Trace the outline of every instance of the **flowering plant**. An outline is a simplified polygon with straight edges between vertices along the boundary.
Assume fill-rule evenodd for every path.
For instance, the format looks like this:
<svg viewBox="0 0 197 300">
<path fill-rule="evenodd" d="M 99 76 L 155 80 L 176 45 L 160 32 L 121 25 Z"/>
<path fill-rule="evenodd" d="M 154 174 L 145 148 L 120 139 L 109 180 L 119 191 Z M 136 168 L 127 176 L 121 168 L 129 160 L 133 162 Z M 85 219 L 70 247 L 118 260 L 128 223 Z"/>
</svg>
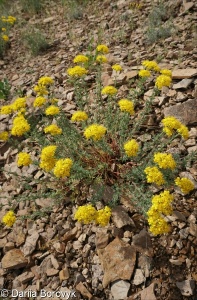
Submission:
<svg viewBox="0 0 197 300">
<path fill-rule="evenodd" d="M 53 78 L 46 76 L 40 78 L 34 89 L 36 96 L 31 107 L 39 118 L 37 123 L 27 109 L 27 97 L 17 99 L 9 105 L 1 107 L 0 114 L 13 115 L 13 125 L 10 132 L 1 132 L 0 137 L 3 141 L 15 137 L 28 137 L 28 150 L 24 141 L 20 145 L 21 151 L 17 156 L 17 163 L 19 168 L 28 168 L 29 164 L 34 164 L 45 174 L 48 181 L 52 182 L 58 198 L 67 194 L 78 203 L 79 198 L 84 205 L 79 206 L 74 216 L 75 220 L 81 221 L 86 224 L 92 222 L 105 226 L 110 221 L 111 209 L 124 194 L 130 195 L 133 202 L 147 215 L 150 231 L 154 234 L 166 233 L 171 229 L 163 217 L 172 213 L 173 191 L 176 184 L 184 194 L 188 193 L 194 189 L 194 184 L 188 179 L 179 177 L 179 164 L 180 160 L 178 156 L 167 152 L 169 146 L 173 139 L 179 137 L 183 143 L 189 136 L 189 129 L 178 120 L 172 116 L 164 118 L 160 123 L 161 130 L 150 139 L 144 142 L 142 138 L 149 130 L 148 125 L 144 133 L 145 120 L 152 110 L 154 97 L 159 94 L 163 86 L 168 86 L 171 82 L 171 72 L 167 70 L 161 70 L 155 61 L 147 61 L 142 62 L 144 69 L 140 71 L 139 77 L 136 81 L 136 89 L 125 95 L 121 94 L 116 84 L 104 86 L 101 79 L 103 64 L 105 60 L 103 54 L 109 53 L 109 47 L 100 44 L 96 49 L 93 61 L 89 59 L 88 55 L 78 54 L 74 59 L 75 66 L 67 70 L 68 79 L 67 84 L 72 86 L 74 91 L 75 111 L 66 116 L 58 100 L 54 98 L 53 87 L 55 83 Z M 144 84 L 149 77 L 157 75 L 153 95 L 143 103 L 143 108 L 138 104 L 144 92 Z M 102 201 L 104 192 L 107 187 L 111 188 L 113 192 L 105 205 Z M 90 86 L 86 75 L 90 76 L 93 71 L 95 80 L 92 84 L 91 88 L 93 99 L 89 95 Z M 103 209 L 96 210 L 90 202 L 94 203 L 99 200 L 103 203 Z M 122 71 L 122 67 L 113 64 L 112 69 L 116 72 Z M 32 156 L 31 149 L 36 142 L 37 148 L 36 155 Z M 150 188 L 150 184 L 154 184 L 156 188 L 156 193 Z M 158 195 L 158 187 L 164 191 Z M 90 61 L 92 66 L 88 68 Z"/>
</svg>

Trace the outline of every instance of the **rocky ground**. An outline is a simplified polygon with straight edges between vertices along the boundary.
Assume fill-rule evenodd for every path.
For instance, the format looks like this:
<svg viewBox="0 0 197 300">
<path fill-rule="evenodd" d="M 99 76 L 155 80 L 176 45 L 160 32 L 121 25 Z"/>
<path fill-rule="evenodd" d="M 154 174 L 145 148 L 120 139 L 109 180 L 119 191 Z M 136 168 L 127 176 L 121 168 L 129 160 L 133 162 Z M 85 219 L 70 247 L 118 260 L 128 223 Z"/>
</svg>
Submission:
<svg viewBox="0 0 197 300">
<path fill-rule="evenodd" d="M 17 220 L 12 229 L 1 226 L 0 237 L 0 288 L 10 290 L 25 291 L 27 293 L 13 299 L 32 299 L 37 292 L 36 299 L 42 299 L 40 291 L 43 291 L 45 299 L 86 299 L 171 300 L 197 300 L 197 213 L 196 190 L 186 197 L 177 192 L 173 215 L 168 217 L 172 228 L 171 234 L 155 237 L 148 232 L 147 221 L 125 196 L 121 198 L 119 206 L 114 209 L 110 224 L 104 228 L 93 225 L 83 225 L 73 220 L 75 208 L 68 197 L 63 204 L 56 205 L 52 212 L 35 220 Z M 84 8 L 71 10 L 68 15 L 64 7 L 59 3 L 53 3 L 40 15 L 33 15 L 21 11 L 17 4 L 12 10 L 18 20 L 11 32 L 9 48 L 5 57 L 0 62 L 0 80 L 6 77 L 12 86 L 12 94 L 19 91 L 30 96 L 30 102 L 33 98 L 33 87 L 42 75 L 51 76 L 56 80 L 56 95 L 65 111 L 69 114 L 75 110 L 74 96 L 72 90 L 68 84 L 66 71 L 71 65 L 73 57 L 80 52 L 85 53 L 90 45 L 94 48 L 100 42 L 109 45 L 108 64 L 120 63 L 125 71 L 118 77 L 119 90 L 125 93 L 130 80 L 136 76 L 142 60 L 146 59 L 158 61 L 160 66 L 171 69 L 173 73 L 172 87 L 163 89 L 161 96 L 155 99 L 154 109 L 145 125 L 151 137 L 163 116 L 174 115 L 190 128 L 190 138 L 182 144 L 175 140 L 173 150 L 183 154 L 197 151 L 197 94 L 196 43 L 197 39 L 196 26 L 197 17 L 196 13 L 197 5 L 194 1 L 166 1 L 169 8 L 165 20 L 170 18 L 174 26 L 174 33 L 169 37 L 148 45 L 144 33 L 148 23 L 148 17 L 152 9 L 151 1 L 147 0 L 141 1 L 142 9 L 135 9 L 128 0 L 111 1 L 107 0 L 99 1 L 94 0 Z M 32 57 L 22 43 L 21 38 L 22 29 L 28 25 L 41 27 L 51 39 L 49 48 L 36 57 Z M 0 220 L 9 206 L 9 200 L 22 191 L 15 177 L 2 172 L 1 179 L 1 203 L 4 207 L 0 212 Z M 22 174 L 27 172 L 27 168 L 17 168 L 15 161 L 16 150 L 11 149 L 8 143 L 0 143 L 0 164 L 7 170 L 11 170 Z M 183 172 L 197 184 L 197 164 L 195 159 Z M 32 209 L 30 200 L 17 204 L 17 216 L 27 215 Z M 113 75 L 106 70 L 102 75 L 103 86 L 113 82 Z M 10 126 L 9 119 L 4 115 L 0 115 L 1 131 Z M 36 205 L 41 208 L 47 208 L 50 199 L 36 199 Z M 37 180 L 44 175 L 35 168 L 30 168 L 28 172 Z M 144 100 L 151 95 L 151 83 L 144 96 Z M 111 198 L 110 188 L 106 187 L 105 198 Z M 66 294 L 56 293 L 52 296 L 55 290 Z"/>
</svg>

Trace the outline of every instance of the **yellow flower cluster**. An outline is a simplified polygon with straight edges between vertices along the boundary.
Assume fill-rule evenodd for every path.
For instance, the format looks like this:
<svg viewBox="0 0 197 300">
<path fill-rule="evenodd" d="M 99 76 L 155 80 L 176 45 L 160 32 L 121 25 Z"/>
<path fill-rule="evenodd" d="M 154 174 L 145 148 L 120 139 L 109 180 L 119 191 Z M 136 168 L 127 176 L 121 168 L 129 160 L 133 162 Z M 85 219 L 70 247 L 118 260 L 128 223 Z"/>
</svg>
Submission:
<svg viewBox="0 0 197 300">
<path fill-rule="evenodd" d="M 88 119 L 88 115 L 84 112 L 82 111 L 78 111 L 74 113 L 73 114 L 71 118 L 71 121 L 75 122 L 86 121 Z"/>
<path fill-rule="evenodd" d="M 20 152 L 18 155 L 17 164 L 19 167 L 22 166 L 27 166 L 31 164 L 32 162 L 30 155 L 30 154 L 24 152 Z"/>
<path fill-rule="evenodd" d="M 46 115 L 54 115 L 59 114 L 60 110 L 59 107 L 52 105 L 50 105 L 45 111 Z"/>
<path fill-rule="evenodd" d="M 171 83 L 172 80 L 170 76 L 165 75 L 161 74 L 163 75 L 159 75 L 156 80 L 155 84 L 158 89 L 162 89 L 162 87 L 167 86 L 165 87 L 169 87 Z"/>
<path fill-rule="evenodd" d="M 92 138 L 95 141 L 100 140 L 105 134 L 107 130 L 103 125 L 95 124 L 93 124 L 89 126 L 85 129 L 84 134 L 85 138 L 88 139 Z"/>
<path fill-rule="evenodd" d="M 48 86 L 53 84 L 54 82 L 54 81 L 51 77 L 45 76 L 41 77 L 38 81 L 38 86 Z"/>
<path fill-rule="evenodd" d="M 4 131 L 0 133 L 0 140 L 5 141 L 7 141 L 9 137 L 9 133 L 6 131 Z"/>
<path fill-rule="evenodd" d="M 16 116 L 13 120 L 13 126 L 11 130 L 11 134 L 15 136 L 22 136 L 22 135 L 30 130 L 30 126 L 28 122 L 24 117 L 23 115 L 20 115 Z"/>
<path fill-rule="evenodd" d="M 171 116 L 170 116 L 165 118 L 161 121 L 164 126 L 163 130 L 167 135 L 169 138 L 174 132 L 174 130 L 178 130 L 176 131 L 185 139 L 187 139 L 189 137 L 189 133 L 188 128 L 184 125 L 178 120 L 175 117 Z"/>
<path fill-rule="evenodd" d="M 139 73 L 138 73 L 140 77 L 150 77 L 151 75 L 150 71 L 148 70 L 140 70 Z"/>
<path fill-rule="evenodd" d="M 2 106 L 0 112 L 0 114 L 3 114 L 4 115 L 12 113 L 12 106 L 10 105 L 4 105 L 6 106 Z"/>
<path fill-rule="evenodd" d="M 136 156 L 139 149 L 139 145 L 136 140 L 133 139 L 129 141 L 124 144 L 124 149 L 126 153 L 126 154 L 128 157 L 135 156 Z"/>
<path fill-rule="evenodd" d="M 47 146 L 42 149 L 41 153 L 40 168 L 41 168 L 47 172 L 52 170 L 54 168 L 56 161 L 55 157 L 54 157 L 57 146 L 51 145 L 52 146 Z"/>
<path fill-rule="evenodd" d="M 26 107 L 26 98 L 24 97 L 20 98 L 17 98 L 11 105 L 12 110 L 15 111 L 19 111 L 21 109 Z"/>
<path fill-rule="evenodd" d="M 38 96 L 38 98 L 37 96 L 33 103 L 33 106 L 36 107 L 40 107 L 46 103 L 47 99 L 42 96 Z"/>
<path fill-rule="evenodd" d="M 60 178 L 69 177 L 70 175 L 70 170 L 73 164 L 72 160 L 68 158 L 64 159 L 59 159 L 56 163 L 53 171 L 55 176 L 58 178 Z"/>
<path fill-rule="evenodd" d="M 107 206 L 104 207 L 106 208 L 97 211 L 90 203 L 89 205 L 81 206 L 80 206 L 76 212 L 74 217 L 76 221 L 82 222 L 85 224 L 90 224 L 88 223 L 95 222 L 96 224 L 100 224 L 102 226 L 106 226 L 109 222 L 111 215 L 111 209 Z"/>
<path fill-rule="evenodd" d="M 118 64 L 114 64 L 116 65 L 112 65 L 112 69 L 116 71 L 117 72 L 122 71 L 122 67 Z"/>
<path fill-rule="evenodd" d="M 155 153 L 154 156 L 154 162 L 158 164 L 160 168 L 166 169 L 168 168 L 174 170 L 176 166 L 176 163 L 172 155 L 173 154 L 159 153 Z"/>
<path fill-rule="evenodd" d="M 8 43 L 9 39 L 8 35 L 4 34 L 3 33 L 2 38 L 6 43 L 7 41 Z"/>
<path fill-rule="evenodd" d="M 8 16 L 7 19 L 4 15 L 3 17 L 2 15 L 1 20 L 6 23 L 10 23 L 12 25 L 15 23 L 16 19 L 16 18 L 12 16 Z"/>
<path fill-rule="evenodd" d="M 187 194 L 195 188 L 194 183 L 190 180 L 188 178 L 182 177 L 183 178 L 177 177 L 175 180 L 175 184 L 179 187 L 184 194 Z"/>
<path fill-rule="evenodd" d="M 145 168 L 145 170 L 144 171 L 147 176 L 146 176 L 148 184 L 149 183 L 156 183 L 157 185 L 161 185 L 165 183 L 165 181 L 163 175 L 160 170 L 156 167 L 155 166 L 153 167 L 149 167 Z"/>
<path fill-rule="evenodd" d="M 127 99 L 120 99 L 118 103 L 121 111 L 129 112 L 131 115 L 134 115 L 134 106 L 133 102 Z"/>
<path fill-rule="evenodd" d="M 74 63 L 85 63 L 89 61 L 87 60 L 89 60 L 87 56 L 83 55 L 77 55 L 73 60 Z"/>
<path fill-rule="evenodd" d="M 45 76 L 41 77 L 38 81 L 38 84 L 34 87 L 34 91 L 39 95 L 37 96 L 43 96 L 48 94 L 49 93 L 47 89 L 47 87 L 48 87 L 54 83 L 54 81 L 51 77 Z"/>
<path fill-rule="evenodd" d="M 167 76 L 172 77 L 172 73 L 171 70 L 167 69 L 163 69 L 159 72 L 162 74 Z"/>
<path fill-rule="evenodd" d="M 117 94 L 117 89 L 115 87 L 111 86 L 107 86 L 103 88 L 101 92 L 102 94 L 107 95 L 113 95 Z"/>
<path fill-rule="evenodd" d="M 109 49 L 106 45 L 102 44 L 101 44 L 97 46 L 96 50 L 99 52 L 106 53 L 106 54 L 109 53 Z"/>
<path fill-rule="evenodd" d="M 44 128 L 44 132 L 47 133 L 51 134 L 53 136 L 58 135 L 62 133 L 62 129 L 60 128 L 55 124 L 52 124 Z"/>
<path fill-rule="evenodd" d="M 107 59 L 106 56 L 102 55 L 98 55 L 96 58 L 96 61 L 100 63 L 107 63 Z"/>
<path fill-rule="evenodd" d="M 155 61 L 144 60 L 143 62 L 142 60 L 142 64 L 146 69 L 151 70 L 153 70 L 157 72 L 161 71 L 160 70 L 160 67 L 158 65 Z"/>
<path fill-rule="evenodd" d="M 168 233 L 170 229 L 170 227 L 167 223 L 162 216 L 163 215 L 168 215 L 172 213 L 172 206 L 171 204 L 174 199 L 170 192 L 166 190 L 158 195 L 157 195 L 152 198 L 152 205 L 150 209 L 149 209 L 147 213 L 148 217 L 148 222 L 150 226 L 150 231 L 155 235 L 161 234 Z"/>
<path fill-rule="evenodd" d="M 37 96 L 41 96 L 48 95 L 49 92 L 48 91 L 46 87 L 47 86 L 41 85 L 35 85 L 34 89 L 33 87 L 34 91 L 39 95 Z"/>
<path fill-rule="evenodd" d="M 14 222 L 15 224 L 16 219 L 15 215 L 13 211 L 9 211 L 3 216 L 2 221 L 3 223 L 9 227 L 13 226 Z"/>
<path fill-rule="evenodd" d="M 26 98 L 24 97 L 22 98 L 17 98 L 12 104 L 3 106 L 1 107 L 0 114 L 10 114 L 16 111 L 18 111 L 25 108 L 26 106 Z"/>
<path fill-rule="evenodd" d="M 67 74 L 72 77 L 81 77 L 87 74 L 88 72 L 84 67 L 78 66 L 74 66 L 76 67 L 70 68 L 67 70 Z"/>
</svg>

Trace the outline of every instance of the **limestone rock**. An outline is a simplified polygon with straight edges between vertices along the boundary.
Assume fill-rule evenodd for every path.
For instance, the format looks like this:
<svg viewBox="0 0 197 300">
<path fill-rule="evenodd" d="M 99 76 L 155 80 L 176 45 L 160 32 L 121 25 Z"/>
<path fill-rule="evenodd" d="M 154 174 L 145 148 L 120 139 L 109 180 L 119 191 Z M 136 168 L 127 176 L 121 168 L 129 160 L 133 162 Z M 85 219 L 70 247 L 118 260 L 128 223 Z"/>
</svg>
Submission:
<svg viewBox="0 0 197 300">
<path fill-rule="evenodd" d="M 140 231 L 140 233 L 133 236 L 133 242 L 132 244 L 136 247 L 137 251 L 138 251 L 144 254 L 149 256 L 153 256 L 153 249 L 150 236 L 148 232 L 144 229 Z"/>
<path fill-rule="evenodd" d="M 130 225 L 135 227 L 135 225 L 133 221 L 129 216 L 126 210 L 121 206 L 119 206 L 115 207 L 112 211 L 112 218 L 113 222 L 117 228 L 122 228 L 123 226 Z"/>
<path fill-rule="evenodd" d="M 92 295 L 87 289 L 82 282 L 78 283 L 76 286 L 76 290 L 80 292 L 85 298 L 92 299 L 93 296 Z"/>
<path fill-rule="evenodd" d="M 189 78 L 193 77 L 197 75 L 197 69 L 189 68 L 187 69 L 177 69 L 172 71 L 172 79 L 180 79 Z"/>
<path fill-rule="evenodd" d="M 143 283 L 143 281 L 144 283 L 146 279 L 143 274 L 141 269 L 136 269 L 134 275 L 133 284 L 135 285 L 139 285 Z"/>
<path fill-rule="evenodd" d="M 6 269 L 17 269 L 25 267 L 27 264 L 28 263 L 27 258 L 24 257 L 24 255 L 21 250 L 17 249 L 12 249 L 6 253 L 2 259 L 2 267 Z"/>
<path fill-rule="evenodd" d="M 109 283 L 119 279 L 126 280 L 130 280 L 134 270 L 136 258 L 136 252 L 135 247 L 125 243 L 117 237 L 117 238 L 109 244 L 108 245 L 105 249 L 98 250 L 99 258 L 104 271 L 103 285 L 104 289 Z"/>
<path fill-rule="evenodd" d="M 118 300 L 125 299 L 125 297 L 127 297 L 128 292 L 130 288 L 130 283 L 126 281 L 122 280 L 120 280 L 112 284 L 111 289 L 112 296 L 114 297 L 114 300 Z"/>
<path fill-rule="evenodd" d="M 182 295 L 184 296 L 188 296 L 188 297 L 193 295 L 194 293 L 195 285 L 195 281 L 193 280 L 184 280 L 186 281 L 176 282 L 176 286 L 180 289 Z"/>
<path fill-rule="evenodd" d="M 39 234 L 36 232 L 34 233 L 30 236 L 28 236 L 24 245 L 23 250 L 24 255 L 27 256 L 31 254 L 32 254 L 35 249 L 37 241 L 39 237 Z"/>
<path fill-rule="evenodd" d="M 197 123 L 197 99 L 191 99 L 183 103 L 168 107 L 164 108 L 164 113 L 165 117 L 169 116 L 173 116 L 180 120 L 185 125 Z"/>
<path fill-rule="evenodd" d="M 179 89 L 184 88 L 184 89 L 188 88 L 188 87 L 193 81 L 193 79 L 188 79 L 186 78 L 177 83 L 173 85 L 173 89 Z"/>
</svg>

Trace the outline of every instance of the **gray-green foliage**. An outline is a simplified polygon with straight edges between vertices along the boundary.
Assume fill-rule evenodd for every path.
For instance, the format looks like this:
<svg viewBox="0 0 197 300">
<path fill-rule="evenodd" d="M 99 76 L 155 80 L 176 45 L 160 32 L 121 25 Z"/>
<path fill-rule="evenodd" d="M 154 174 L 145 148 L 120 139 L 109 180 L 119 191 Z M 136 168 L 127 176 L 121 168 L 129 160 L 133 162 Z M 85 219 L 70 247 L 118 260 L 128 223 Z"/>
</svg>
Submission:
<svg viewBox="0 0 197 300">
<path fill-rule="evenodd" d="M 23 39 L 26 44 L 30 50 L 32 54 L 33 55 L 35 56 L 45 51 L 49 48 L 49 44 L 43 32 L 38 29 L 34 28 L 28 28 L 23 35 Z"/>
<path fill-rule="evenodd" d="M 173 27 L 173 25 L 171 21 L 168 16 L 168 9 L 164 2 L 160 2 L 155 6 L 154 6 L 148 17 L 148 24 L 145 35 L 147 43 L 150 44 L 154 43 L 161 39 L 167 38 L 167 37 L 171 36 Z"/>
</svg>

